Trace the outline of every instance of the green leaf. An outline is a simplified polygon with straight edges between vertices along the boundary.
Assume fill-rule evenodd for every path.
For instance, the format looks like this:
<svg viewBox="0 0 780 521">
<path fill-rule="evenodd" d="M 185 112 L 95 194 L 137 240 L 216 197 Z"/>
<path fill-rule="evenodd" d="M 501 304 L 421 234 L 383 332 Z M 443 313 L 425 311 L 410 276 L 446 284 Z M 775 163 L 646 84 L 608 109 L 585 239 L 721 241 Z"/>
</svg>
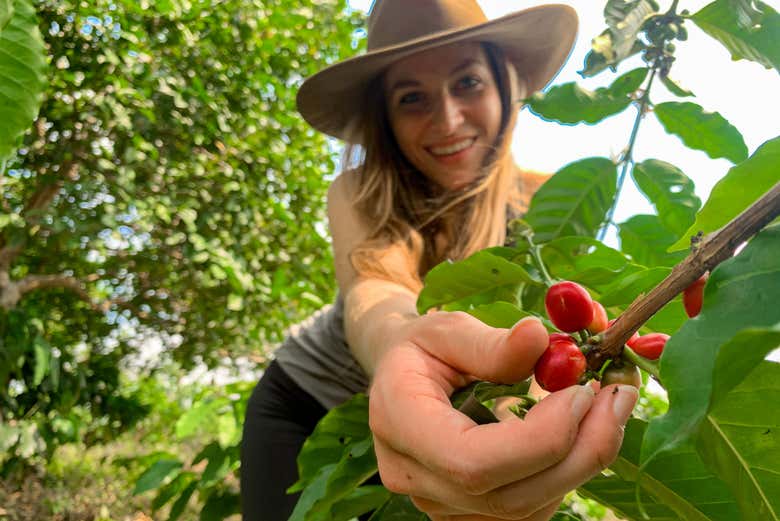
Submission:
<svg viewBox="0 0 780 521">
<path fill-rule="evenodd" d="M 617 63 L 630 56 L 640 30 L 645 21 L 658 11 L 658 4 L 653 0 L 608 0 L 604 9 L 604 16 L 612 36 L 612 47 L 614 54 L 612 58 L 612 63 Z"/>
<path fill-rule="evenodd" d="M 616 54 L 613 48 L 613 37 L 610 29 L 606 29 L 598 36 L 593 39 L 591 45 L 591 49 L 586 56 L 583 70 L 577 72 L 584 77 L 592 77 L 606 69 L 609 68 L 614 72 L 617 68 Z M 638 38 L 634 42 L 627 58 L 644 50 L 645 46 Z"/>
<path fill-rule="evenodd" d="M 577 489 L 578 493 L 595 500 L 611 509 L 622 518 L 633 521 L 644 520 L 636 500 L 636 484 L 639 479 L 641 504 L 652 521 L 735 521 L 739 519 L 737 506 L 726 485 L 707 468 L 698 455 L 692 443 L 688 443 L 651 463 L 640 472 L 640 448 L 648 424 L 638 419 L 630 419 L 626 426 L 624 439 L 618 459 L 608 468 L 617 475 L 597 476 Z"/>
<path fill-rule="evenodd" d="M 14 9 L 13 0 L 0 0 L 0 35 L 3 30 L 10 21 L 13 15 Z"/>
<path fill-rule="evenodd" d="M 157 511 L 170 501 L 175 497 L 183 492 L 186 487 L 191 484 L 195 476 L 193 472 L 182 472 L 167 484 L 160 488 L 157 495 L 152 502 L 152 507 L 153 511 Z"/>
<path fill-rule="evenodd" d="M 310 518 L 309 513 L 316 502 L 327 495 L 328 480 L 339 463 L 330 463 L 319 468 L 316 474 L 308 480 L 300 496 L 288 521 L 302 521 Z M 293 488 L 289 488 L 288 493 L 292 492 Z"/>
<path fill-rule="evenodd" d="M 531 384 L 531 378 L 514 384 L 498 384 L 486 381 L 475 381 L 464 387 L 458 389 L 451 395 L 450 400 L 454 408 L 461 409 L 464 403 L 471 398 L 481 403 L 501 397 L 509 396 L 522 397 L 528 395 Z"/>
<path fill-rule="evenodd" d="M 523 282 L 534 282 L 528 273 L 519 265 L 487 251 L 480 251 L 459 262 L 445 262 L 438 265 L 428 272 L 424 281 L 425 285 L 418 298 L 417 307 L 419 313 L 423 314 L 429 309 L 460 300 L 492 289 L 513 286 Z"/>
<path fill-rule="evenodd" d="M 695 220 L 696 213 L 701 206 L 701 202 L 694 192 L 694 183 L 680 169 L 669 163 L 654 159 L 649 159 L 635 165 L 632 171 L 632 176 L 640 190 L 654 206 L 662 224 L 665 228 L 674 233 L 676 238 L 685 232 Z"/>
<path fill-rule="evenodd" d="M 198 483 L 197 481 L 193 481 L 188 485 L 177 499 L 172 506 L 169 514 L 168 521 L 176 521 L 185 510 L 190 499 L 197 487 Z"/>
<path fill-rule="evenodd" d="M 673 251 L 689 247 L 690 237 L 695 235 L 700 231 L 707 233 L 713 232 L 726 224 L 772 188 L 780 179 L 780 136 L 764 143 L 744 162 L 734 166 L 713 188 L 707 201 L 686 233 L 669 249 Z"/>
<path fill-rule="evenodd" d="M 641 295 L 646 293 L 655 287 L 671 273 L 671 269 L 662 267 L 654 267 L 631 273 L 617 279 L 611 284 L 603 289 L 603 293 L 599 299 L 603 306 L 628 305 Z"/>
<path fill-rule="evenodd" d="M 733 60 L 747 59 L 757 62 L 768 68 L 780 69 L 780 16 L 772 7 L 758 0 L 715 0 L 690 17 L 699 27 L 726 47 L 731 54 Z"/>
<path fill-rule="evenodd" d="M 629 254 L 636 263 L 649 267 L 672 267 L 683 260 L 688 255 L 685 251 L 671 253 L 667 253 L 667 249 L 676 241 L 679 235 L 671 232 L 663 224 L 659 216 L 655 215 L 645 215 L 641 214 L 633 216 L 626 221 L 619 224 L 619 234 L 622 253 Z"/>
<path fill-rule="evenodd" d="M 513 304 L 506 302 L 494 302 L 494 303 L 477 306 L 468 310 L 467 312 L 491 327 L 511 329 L 519 320 L 528 316 L 534 316 L 534 315 L 517 307 Z"/>
<path fill-rule="evenodd" d="M 199 452 L 191 463 L 195 465 L 204 460 L 208 460 L 208 463 L 201 476 L 201 483 L 208 484 L 220 480 L 229 472 L 231 464 L 230 454 L 230 450 L 223 449 L 218 442 L 211 442 Z"/>
<path fill-rule="evenodd" d="M 175 476 L 182 467 L 182 463 L 178 460 L 160 459 L 152 464 L 137 480 L 132 494 L 137 495 L 160 486 L 165 479 L 171 475 Z"/>
<path fill-rule="evenodd" d="M 588 123 L 593 124 L 622 111 L 632 102 L 631 94 L 637 90 L 647 76 L 648 68 L 638 68 L 628 72 L 617 79 L 607 88 L 602 87 L 592 91 L 586 89 L 573 82 L 552 87 L 548 91 L 535 93 L 527 103 L 531 111 L 544 119 L 566 124 Z"/>
<path fill-rule="evenodd" d="M 675 334 L 689 318 L 685 312 L 682 300 L 682 296 L 679 295 L 669 302 L 657 312 L 647 321 L 645 325 L 648 330 L 640 329 L 641 333 L 648 332 L 662 332 L 671 335 Z"/>
<path fill-rule="evenodd" d="M 51 346 L 42 336 L 36 336 L 34 341 L 35 361 L 35 366 L 33 380 L 33 385 L 36 387 L 41 384 L 49 370 L 51 355 Z"/>
<path fill-rule="evenodd" d="M 595 239 L 589 237 L 570 236 L 559 238 L 543 245 L 541 256 L 551 275 L 557 279 L 575 281 L 594 289 L 600 289 L 612 283 L 616 277 L 627 271 L 634 271 L 640 268 L 630 266 L 629 261 L 623 253 L 607 246 Z"/>
<path fill-rule="evenodd" d="M 310 484 L 304 489 L 294 510 L 290 517 L 290 521 L 309 521 L 321 519 L 327 514 L 335 503 L 348 496 L 362 483 L 377 472 L 377 463 L 373 448 L 373 441 L 371 436 L 365 439 L 351 444 L 348 450 L 337 464 L 326 465 Z"/>
<path fill-rule="evenodd" d="M 350 449 L 351 444 L 362 440 L 372 435 L 368 426 L 368 399 L 365 394 L 359 393 L 343 404 L 330 410 L 319 422 L 312 433 L 304 443 L 297 459 L 299 480 L 287 492 L 300 491 L 316 477 L 324 465 L 338 462 Z"/>
<path fill-rule="evenodd" d="M 332 506 L 330 518 L 334 520 L 349 520 L 378 509 L 391 498 L 391 494 L 384 486 L 374 485 L 365 485 L 356 489 L 343 499 L 337 502 Z"/>
<path fill-rule="evenodd" d="M 691 91 L 680 86 L 678 82 L 667 76 L 661 76 L 661 81 L 671 93 L 679 97 L 695 97 L 695 94 Z"/>
<path fill-rule="evenodd" d="M 423 513 L 416 509 L 408 496 L 393 494 L 389 500 L 377 511 L 369 518 L 369 521 L 427 521 L 428 517 Z"/>
<path fill-rule="evenodd" d="M 607 158 L 593 157 L 575 162 L 565 166 L 549 179 L 536 193 L 532 199 L 529 210 L 525 218 L 534 230 L 537 243 L 547 242 L 566 235 L 594 236 L 604 220 L 616 194 L 617 173 L 615 164 Z"/>
<path fill-rule="evenodd" d="M 8 0 L 4 0 L 0 5 L 3 9 L 0 20 L 0 161 L 11 156 L 21 136 L 30 128 L 38 113 L 42 99 L 42 93 L 45 85 L 46 55 L 34 8 L 29 0 L 15 0 L 11 9 Z"/>
<path fill-rule="evenodd" d="M 679 136 L 688 147 L 705 152 L 711 158 L 725 158 L 735 163 L 739 163 L 748 157 L 748 150 L 741 133 L 717 112 L 707 112 L 700 106 L 691 102 L 666 102 L 654 106 L 654 112 L 660 122 L 667 132 Z"/>
<path fill-rule="evenodd" d="M 741 384 L 719 399 L 714 395 L 709 414 L 702 422 L 698 434 L 697 446 L 703 460 L 725 480 L 739 502 L 743 521 L 777 521 L 780 517 L 780 481 L 777 476 L 780 465 L 780 440 L 777 435 L 780 425 L 780 410 L 777 406 L 780 396 L 780 364 L 769 362 L 759 361 L 757 367 L 744 364 L 738 374 L 727 367 L 731 381 L 737 380 L 740 376 L 744 378 Z M 780 344 L 780 325 L 772 330 L 752 330 L 742 336 L 738 335 L 731 343 L 736 355 L 726 357 L 739 362 L 739 354 L 751 350 L 769 352 Z M 741 372 L 745 369 L 753 369 L 752 372 Z"/>
<path fill-rule="evenodd" d="M 200 521 L 222 521 L 234 514 L 240 514 L 241 512 L 239 496 L 237 494 L 225 491 L 219 491 L 210 495 L 203 506 L 199 517 Z"/>
<path fill-rule="evenodd" d="M 710 406 L 714 391 L 720 396 L 744 377 L 751 366 L 761 360 L 767 351 L 763 339 L 755 349 L 762 354 L 747 352 L 746 337 L 737 334 L 744 329 L 771 328 L 780 322 L 780 306 L 775 305 L 780 299 L 780 265 L 777 261 L 780 255 L 780 226 L 771 226 L 756 236 L 740 254 L 721 263 L 711 274 L 705 287 L 702 311 L 695 319 L 690 320 L 668 341 L 660 361 L 661 381 L 668 392 L 670 407 L 667 414 L 651 421 L 642 450 L 642 460 L 646 462 L 690 439 L 696 433 Z M 771 336 L 765 343 L 772 344 Z M 748 335 L 763 333 L 742 333 Z"/>
<path fill-rule="evenodd" d="M 645 21 L 657 12 L 658 6 L 654 0 L 610 0 L 605 4 L 604 15 L 608 28 L 592 41 L 592 48 L 585 60 L 585 68 L 579 73 L 585 77 L 592 76 L 609 67 L 614 70 L 621 61 L 643 50 L 645 46 L 642 41 L 638 39 L 638 35 Z"/>
</svg>

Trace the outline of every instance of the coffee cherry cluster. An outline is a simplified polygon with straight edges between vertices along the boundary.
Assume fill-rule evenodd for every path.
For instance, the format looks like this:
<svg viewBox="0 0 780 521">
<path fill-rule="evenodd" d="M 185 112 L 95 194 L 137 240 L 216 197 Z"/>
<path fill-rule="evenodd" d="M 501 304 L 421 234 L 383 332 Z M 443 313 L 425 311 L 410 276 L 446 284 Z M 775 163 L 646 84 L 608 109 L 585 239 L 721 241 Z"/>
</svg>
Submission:
<svg viewBox="0 0 780 521">
<path fill-rule="evenodd" d="M 582 349 L 588 336 L 600 333 L 612 326 L 615 320 L 609 320 L 605 308 L 598 302 L 593 300 L 585 288 L 572 281 L 563 281 L 550 286 L 545 297 L 546 312 L 553 325 L 564 333 L 551 333 L 547 348 L 535 365 L 534 373 L 537 381 L 543 389 L 552 392 L 586 381 L 588 376 L 587 361 Z M 636 331 L 626 343 L 634 353 L 648 360 L 659 360 L 670 335 L 662 333 L 650 333 L 642 336 Z M 638 368 L 624 359 L 616 359 L 611 361 L 600 377 L 602 385 L 618 383 L 641 386 L 641 378 Z M 706 273 L 683 291 L 683 303 L 687 315 L 692 318 L 697 316 L 702 308 L 704 287 L 708 277 Z"/>
<path fill-rule="evenodd" d="M 605 308 L 598 302 L 592 299 L 586 289 L 570 280 L 551 285 L 545 297 L 545 306 L 548 316 L 554 325 L 564 333 L 551 333 L 548 347 L 536 363 L 534 371 L 536 380 L 543 389 L 552 392 L 583 382 L 586 378 L 587 362 L 581 346 L 587 336 L 601 333 L 611 326 L 614 320 L 609 322 Z M 654 361 L 659 358 L 669 336 L 662 333 L 653 333 L 641 336 L 636 332 L 627 343 L 637 354 Z M 614 360 L 601 377 L 602 384 L 625 383 L 639 387 L 641 380 L 638 369 L 633 365 L 622 360 Z M 575 333 L 580 335 L 580 342 L 576 339 Z"/>
</svg>

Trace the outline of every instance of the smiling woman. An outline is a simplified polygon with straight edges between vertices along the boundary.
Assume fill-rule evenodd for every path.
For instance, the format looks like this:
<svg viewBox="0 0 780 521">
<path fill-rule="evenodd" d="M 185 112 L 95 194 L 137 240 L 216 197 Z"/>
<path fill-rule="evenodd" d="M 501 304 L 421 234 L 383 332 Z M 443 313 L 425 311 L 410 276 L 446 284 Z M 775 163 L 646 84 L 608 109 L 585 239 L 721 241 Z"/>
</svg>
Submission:
<svg viewBox="0 0 780 521">
<path fill-rule="evenodd" d="M 370 387 L 369 417 L 381 480 L 389 490 L 411 495 L 417 507 L 432 516 L 468 515 L 470 519 L 502 518 L 541 520 L 551 517 L 563 495 L 601 470 L 594 462 L 609 462 L 618 452 L 623 426 L 637 398 L 635 388 L 595 396 L 590 388 L 575 386 L 544 401 L 536 415 L 480 427 L 450 406 L 449 395 L 474 377 L 508 383 L 526 379 L 549 342 L 546 330 L 538 318 L 523 319 L 510 330 L 490 327 L 469 315 L 443 312 L 419 315 L 415 306 L 423 278 L 434 265 L 504 243 L 507 219 L 523 212 L 541 177 L 518 170 L 511 155 L 510 141 L 520 100 L 545 86 L 563 64 L 576 35 L 577 19 L 573 10 L 557 5 L 540 6 L 488 21 L 474 0 L 377 0 L 368 18 L 368 53 L 336 64 L 305 80 L 298 93 L 298 110 L 314 128 L 347 142 L 345 157 L 360 159 L 336 178 L 328 192 L 328 213 L 339 293 L 335 304 L 318 314 L 285 341 L 248 402 L 242 449 L 242 494 L 245 520 L 287 520 L 297 498 L 284 492 L 297 478 L 296 455 L 322 414 Z M 499 490 L 516 489 L 511 499 Z"/>
<path fill-rule="evenodd" d="M 388 114 L 391 127 L 401 151 L 417 169 L 430 180 L 446 190 L 459 189 L 477 180 L 482 168 L 492 158 L 501 123 L 501 105 L 497 82 L 493 79 L 498 74 L 491 65 L 497 59 L 489 60 L 485 49 L 477 43 L 465 42 L 423 52 L 401 60 L 390 67 L 384 77 Z"/>
</svg>

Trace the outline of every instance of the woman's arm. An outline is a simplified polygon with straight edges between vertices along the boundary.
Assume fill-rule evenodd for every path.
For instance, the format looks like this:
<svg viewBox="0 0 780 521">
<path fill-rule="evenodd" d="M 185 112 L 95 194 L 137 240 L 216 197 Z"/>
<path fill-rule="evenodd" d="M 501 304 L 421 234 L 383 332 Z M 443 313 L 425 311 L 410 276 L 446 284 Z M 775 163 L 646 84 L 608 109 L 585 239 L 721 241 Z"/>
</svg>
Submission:
<svg viewBox="0 0 780 521">
<path fill-rule="evenodd" d="M 360 276 L 352 266 L 349 256 L 352 250 L 368 237 L 368 227 L 358 214 L 353 205 L 356 182 L 352 170 L 339 175 L 328 190 L 328 215 L 333 244 L 336 278 L 345 303 L 344 323 L 347 341 L 354 355 L 369 376 L 373 377 L 376 364 L 389 347 L 397 343 L 404 335 L 404 331 L 418 315 L 416 311 L 416 293 L 402 284 L 378 278 Z M 408 260 L 401 248 L 389 247 L 378 260 L 390 271 L 402 270 L 408 264 Z"/>
</svg>

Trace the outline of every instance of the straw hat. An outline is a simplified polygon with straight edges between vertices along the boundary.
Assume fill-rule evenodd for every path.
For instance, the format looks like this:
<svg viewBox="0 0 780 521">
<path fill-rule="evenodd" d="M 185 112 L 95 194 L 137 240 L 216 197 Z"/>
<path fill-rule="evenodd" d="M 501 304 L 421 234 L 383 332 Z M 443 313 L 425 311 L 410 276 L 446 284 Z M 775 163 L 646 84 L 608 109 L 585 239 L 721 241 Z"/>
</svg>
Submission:
<svg viewBox="0 0 780 521">
<path fill-rule="evenodd" d="M 527 84 L 528 95 L 545 87 L 559 71 L 572 49 L 576 36 L 578 22 L 576 13 L 571 7 L 555 4 L 538 6 L 515 12 L 493 20 L 488 20 L 475 0 L 376 0 L 368 19 L 367 52 L 328 67 L 308 78 L 299 89 L 297 97 L 298 110 L 307 122 L 320 131 L 341 139 L 347 139 L 347 125 L 365 98 L 364 92 L 374 77 L 395 61 L 418 52 L 446 44 L 465 41 L 480 41 L 491 42 L 499 46 Z"/>
</svg>

